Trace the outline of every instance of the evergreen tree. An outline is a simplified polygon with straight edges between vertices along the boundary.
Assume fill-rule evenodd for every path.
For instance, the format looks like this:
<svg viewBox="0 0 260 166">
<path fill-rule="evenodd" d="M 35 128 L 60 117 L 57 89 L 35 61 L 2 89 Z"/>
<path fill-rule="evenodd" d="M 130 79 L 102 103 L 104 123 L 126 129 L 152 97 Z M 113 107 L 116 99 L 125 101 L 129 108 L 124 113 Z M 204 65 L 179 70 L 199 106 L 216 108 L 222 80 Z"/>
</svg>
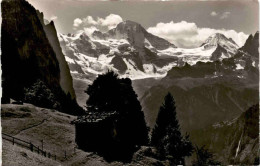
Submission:
<svg viewBox="0 0 260 166">
<path fill-rule="evenodd" d="M 171 94 L 169 93 L 165 96 L 164 101 L 164 102 L 160 108 L 158 114 L 156 121 L 156 123 L 152 132 L 151 143 L 153 146 L 157 146 L 159 142 L 166 134 L 166 130 L 169 125 L 172 124 L 173 127 L 174 125 L 176 129 L 179 129 L 179 125 L 176 116 L 176 111 L 175 102 Z"/>
<path fill-rule="evenodd" d="M 137 96 L 133 89 L 131 80 L 128 78 L 122 79 L 118 78 L 118 75 L 112 71 L 108 71 L 106 74 L 100 75 L 97 78 L 88 88 L 85 92 L 90 96 L 86 102 L 88 111 L 101 112 L 115 112 L 118 114 L 117 118 L 114 123 L 116 127 L 116 132 L 117 134 L 116 139 L 120 142 L 120 146 L 121 150 L 117 150 L 122 152 L 122 150 L 130 152 L 134 150 L 136 146 L 146 145 L 148 142 L 148 131 L 140 103 L 137 98 Z M 116 151 L 116 147 L 113 149 Z M 122 155 L 123 151 L 122 153 L 117 155 Z"/>
<path fill-rule="evenodd" d="M 168 158 L 174 166 L 175 165 L 180 164 L 184 164 L 184 157 L 186 156 L 190 156 L 192 152 L 193 148 L 191 142 L 189 141 L 189 137 L 186 133 L 186 137 L 183 137 L 180 131 L 180 128 L 179 123 L 176 116 L 176 111 L 175 102 L 172 95 L 169 93 L 165 96 L 163 105 L 160 108 L 156 122 L 156 124 L 152 132 L 151 144 L 157 148 L 158 152 L 159 158 L 162 159 Z"/>
<path fill-rule="evenodd" d="M 216 165 L 221 165 L 221 163 L 220 162 L 213 159 L 214 157 L 212 153 L 207 149 L 203 145 L 200 149 L 197 145 L 195 149 L 196 155 L 196 161 L 193 161 L 193 166 L 201 166 Z"/>
</svg>

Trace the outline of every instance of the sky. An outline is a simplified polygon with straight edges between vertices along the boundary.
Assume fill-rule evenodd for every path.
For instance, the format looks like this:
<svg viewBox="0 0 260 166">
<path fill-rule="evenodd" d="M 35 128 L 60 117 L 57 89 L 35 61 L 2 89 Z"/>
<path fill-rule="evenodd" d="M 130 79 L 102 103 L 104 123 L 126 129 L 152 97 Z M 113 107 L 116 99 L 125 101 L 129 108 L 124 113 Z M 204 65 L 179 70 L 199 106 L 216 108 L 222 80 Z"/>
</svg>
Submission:
<svg viewBox="0 0 260 166">
<path fill-rule="evenodd" d="M 166 1 L 162 2 L 158 1 L 130 1 L 108 1 L 104 0 L 100 1 L 80 0 L 27 0 L 37 9 L 44 13 L 46 19 L 53 20 L 59 33 L 78 33 L 84 31 L 89 34 L 95 30 L 107 31 L 108 30 L 115 27 L 119 22 L 126 20 L 134 21 L 139 23 L 149 32 L 166 39 L 179 47 L 191 48 L 199 46 L 204 41 L 211 35 L 217 32 L 223 33 L 225 35 L 232 38 L 239 46 L 243 45 L 249 34 L 254 34 L 259 28 L 259 6 L 257 0 L 212 1 L 185 1 L 181 0 L 177 1 Z"/>
</svg>

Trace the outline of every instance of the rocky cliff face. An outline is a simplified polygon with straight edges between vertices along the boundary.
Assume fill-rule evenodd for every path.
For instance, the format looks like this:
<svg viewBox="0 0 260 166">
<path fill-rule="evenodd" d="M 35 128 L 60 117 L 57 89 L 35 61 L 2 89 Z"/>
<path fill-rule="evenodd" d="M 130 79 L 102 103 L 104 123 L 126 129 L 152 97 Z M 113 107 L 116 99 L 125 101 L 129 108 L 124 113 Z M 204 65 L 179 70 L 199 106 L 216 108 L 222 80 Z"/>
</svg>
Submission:
<svg viewBox="0 0 260 166">
<path fill-rule="evenodd" d="M 259 31 L 258 31 L 253 35 L 251 34 L 246 41 L 245 45 L 239 50 L 241 50 L 246 52 L 250 54 L 255 56 L 255 57 L 259 56 L 259 49 L 256 49 L 254 48 L 258 48 L 259 44 Z"/>
<path fill-rule="evenodd" d="M 35 10 L 29 3 L 23 0 L 4 0 L 1 5 L 2 11 L 2 54 L 3 90 L 3 98 L 12 98 L 21 99 L 23 94 L 23 89 L 25 86 L 29 86 L 39 78 L 48 84 L 51 88 L 59 88 L 60 73 L 58 61 L 52 48 L 44 32 L 43 28 Z"/>
<path fill-rule="evenodd" d="M 62 57 L 61 51 L 58 45 L 55 29 L 53 23 L 49 24 L 46 28 L 42 25 L 41 21 L 38 17 L 37 12 L 26 0 L 3 0 L 1 4 L 2 12 L 2 29 L 1 34 L 2 38 L 2 54 L 1 58 L 2 64 L 2 80 L 3 94 L 2 103 L 9 102 L 10 98 L 18 100 L 25 100 L 25 88 L 34 89 L 30 87 L 36 85 L 38 81 L 42 81 L 52 92 L 57 100 L 60 104 L 60 110 L 69 113 L 73 113 L 74 110 L 71 108 L 75 106 L 76 111 L 77 103 L 70 98 L 75 96 L 72 88 L 71 77 L 66 69 L 66 63 Z M 72 92 L 68 95 L 66 95 L 67 92 Z M 68 78 L 64 78 L 66 74 Z M 69 80 L 67 84 L 64 83 Z"/>
<path fill-rule="evenodd" d="M 71 97 L 74 98 L 76 97 L 75 94 L 73 87 L 72 78 L 70 72 L 69 67 L 65 59 L 65 57 L 60 46 L 60 44 L 57 36 L 57 32 L 53 21 L 50 22 L 45 25 L 44 20 L 44 15 L 38 11 L 37 12 L 38 16 L 40 20 L 46 35 L 54 51 L 59 64 L 60 74 L 60 83 L 61 87 L 66 94 L 69 93 L 70 93 Z"/>
</svg>

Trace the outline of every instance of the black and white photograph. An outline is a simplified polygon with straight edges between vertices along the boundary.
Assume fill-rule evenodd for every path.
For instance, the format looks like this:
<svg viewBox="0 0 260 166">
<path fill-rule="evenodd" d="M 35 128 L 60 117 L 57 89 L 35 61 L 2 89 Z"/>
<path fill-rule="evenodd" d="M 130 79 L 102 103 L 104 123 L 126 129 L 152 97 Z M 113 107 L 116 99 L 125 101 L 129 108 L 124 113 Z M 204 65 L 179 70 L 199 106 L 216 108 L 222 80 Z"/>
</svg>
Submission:
<svg viewBox="0 0 260 166">
<path fill-rule="evenodd" d="M 187 166 L 230 165 L 260 165 L 259 132 L 259 6 L 259 0 L 92 0 L 0 0 L 0 23 L 1 91 L 1 114 L 0 165 L 7 166 L 172 166 L 183 165 Z"/>
</svg>

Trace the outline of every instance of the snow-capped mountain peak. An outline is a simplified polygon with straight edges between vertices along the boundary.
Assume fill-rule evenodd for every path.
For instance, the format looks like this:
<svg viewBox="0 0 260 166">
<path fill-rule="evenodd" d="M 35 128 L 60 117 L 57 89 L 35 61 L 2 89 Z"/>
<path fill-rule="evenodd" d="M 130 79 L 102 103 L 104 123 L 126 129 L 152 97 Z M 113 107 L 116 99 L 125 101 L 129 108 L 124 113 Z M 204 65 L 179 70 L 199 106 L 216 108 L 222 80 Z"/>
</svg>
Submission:
<svg viewBox="0 0 260 166">
<path fill-rule="evenodd" d="M 116 27 L 112 29 L 107 32 L 103 33 L 99 31 L 94 31 L 92 35 L 93 38 L 98 39 L 104 40 L 111 39 L 126 39 L 133 46 L 137 48 L 143 48 L 145 45 L 145 41 L 149 41 L 150 45 L 159 50 L 163 50 L 172 47 L 172 48 L 176 48 L 176 46 L 166 40 L 149 33 L 141 26 L 142 25 L 133 21 L 127 20 L 126 21 L 119 23 Z"/>
<path fill-rule="evenodd" d="M 207 38 L 206 41 L 200 46 L 209 47 L 216 47 L 218 45 L 222 46 L 220 47 L 225 47 L 231 49 L 227 51 L 231 51 L 232 53 L 236 52 L 236 51 L 239 47 L 234 41 L 232 38 L 228 38 L 224 35 L 220 33 L 216 33 L 212 35 Z"/>
<path fill-rule="evenodd" d="M 234 56 L 237 52 L 239 48 L 239 47 L 234 41 L 232 38 L 228 38 L 223 34 L 219 33 L 215 33 L 207 38 L 205 42 L 200 46 L 206 48 L 204 49 L 209 49 L 216 48 L 212 55 L 211 60 L 220 60 L 226 58 L 228 58 Z"/>
</svg>

